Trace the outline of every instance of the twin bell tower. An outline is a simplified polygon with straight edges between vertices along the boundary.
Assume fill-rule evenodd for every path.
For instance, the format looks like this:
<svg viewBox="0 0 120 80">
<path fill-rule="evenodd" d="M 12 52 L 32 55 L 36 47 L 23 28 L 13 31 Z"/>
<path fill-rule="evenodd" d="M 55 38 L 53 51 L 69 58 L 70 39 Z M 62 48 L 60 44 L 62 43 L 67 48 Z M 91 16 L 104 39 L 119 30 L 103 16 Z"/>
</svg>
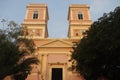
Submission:
<svg viewBox="0 0 120 80">
<path fill-rule="evenodd" d="M 24 26 L 26 26 L 28 31 L 28 35 L 26 36 L 31 37 L 34 39 L 37 38 L 41 39 L 39 38 L 48 38 L 48 34 L 49 36 L 48 31 L 47 24 L 49 19 L 48 8 L 46 4 L 30 4 L 27 6 L 26 15 L 24 21 L 22 24 L 22 26 L 26 27 Z M 68 28 L 68 38 L 80 38 L 78 39 L 82 38 L 82 33 L 90 27 L 91 23 L 92 22 L 90 17 L 89 6 L 87 5 L 75 4 L 71 4 L 73 5 L 70 5 L 68 12 L 69 30 Z"/>
</svg>

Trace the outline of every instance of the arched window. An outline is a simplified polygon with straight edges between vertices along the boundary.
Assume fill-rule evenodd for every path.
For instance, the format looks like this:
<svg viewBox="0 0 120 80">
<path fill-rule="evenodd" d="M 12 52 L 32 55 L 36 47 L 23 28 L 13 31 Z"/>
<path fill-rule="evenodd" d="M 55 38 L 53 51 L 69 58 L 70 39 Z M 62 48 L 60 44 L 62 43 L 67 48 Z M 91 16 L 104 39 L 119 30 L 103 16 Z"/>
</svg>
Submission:
<svg viewBox="0 0 120 80">
<path fill-rule="evenodd" d="M 78 18 L 79 20 L 83 19 L 83 15 L 80 11 L 78 14 Z"/>
<path fill-rule="evenodd" d="M 38 19 L 38 11 L 34 11 L 33 18 L 34 19 Z"/>
</svg>

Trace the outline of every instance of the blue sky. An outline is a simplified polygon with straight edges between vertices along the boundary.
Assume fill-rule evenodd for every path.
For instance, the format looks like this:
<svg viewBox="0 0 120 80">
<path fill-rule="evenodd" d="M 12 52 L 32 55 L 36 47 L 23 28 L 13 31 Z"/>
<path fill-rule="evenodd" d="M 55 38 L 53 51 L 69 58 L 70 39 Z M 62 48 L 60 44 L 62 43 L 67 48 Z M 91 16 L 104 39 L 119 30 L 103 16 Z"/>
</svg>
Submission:
<svg viewBox="0 0 120 80">
<path fill-rule="evenodd" d="M 115 7 L 120 6 L 120 0 L 0 0 L 0 20 L 4 18 L 5 19 L 9 21 L 12 20 L 18 23 L 19 24 L 21 24 L 23 21 L 25 16 L 26 10 L 26 6 L 30 3 L 44 3 L 48 5 L 49 17 L 48 25 L 49 37 L 52 38 L 65 38 L 67 37 L 68 27 L 67 14 L 68 16 L 68 8 L 70 4 L 88 4 L 90 7 L 90 12 L 92 21 L 95 21 L 96 20 L 104 14 L 102 13 L 107 13 L 114 10 Z M 1 26 L 3 24 L 1 23 L 0 23 Z"/>
</svg>

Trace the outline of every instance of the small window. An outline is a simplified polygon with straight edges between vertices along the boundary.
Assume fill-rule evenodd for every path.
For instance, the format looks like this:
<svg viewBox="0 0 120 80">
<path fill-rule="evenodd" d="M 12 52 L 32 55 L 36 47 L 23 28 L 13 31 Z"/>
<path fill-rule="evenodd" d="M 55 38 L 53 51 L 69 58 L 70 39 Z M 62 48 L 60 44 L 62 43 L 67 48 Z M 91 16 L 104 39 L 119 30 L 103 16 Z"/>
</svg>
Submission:
<svg viewBox="0 0 120 80">
<path fill-rule="evenodd" d="M 78 36 L 78 32 L 77 31 L 76 36 Z"/>
<path fill-rule="evenodd" d="M 79 20 L 83 19 L 83 15 L 80 11 L 78 14 L 78 18 Z"/>
<path fill-rule="evenodd" d="M 34 19 L 38 19 L 38 11 L 34 11 L 33 18 Z"/>
</svg>

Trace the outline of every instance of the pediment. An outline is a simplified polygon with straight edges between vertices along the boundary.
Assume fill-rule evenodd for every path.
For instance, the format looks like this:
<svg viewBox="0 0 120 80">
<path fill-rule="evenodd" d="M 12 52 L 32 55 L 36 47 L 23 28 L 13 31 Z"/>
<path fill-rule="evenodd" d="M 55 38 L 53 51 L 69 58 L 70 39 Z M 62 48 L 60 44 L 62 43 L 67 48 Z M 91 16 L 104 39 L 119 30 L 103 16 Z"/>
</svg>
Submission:
<svg viewBox="0 0 120 80">
<path fill-rule="evenodd" d="M 72 47 L 72 43 L 62 40 L 56 39 L 58 40 L 53 40 L 44 44 L 38 47 Z"/>
</svg>

